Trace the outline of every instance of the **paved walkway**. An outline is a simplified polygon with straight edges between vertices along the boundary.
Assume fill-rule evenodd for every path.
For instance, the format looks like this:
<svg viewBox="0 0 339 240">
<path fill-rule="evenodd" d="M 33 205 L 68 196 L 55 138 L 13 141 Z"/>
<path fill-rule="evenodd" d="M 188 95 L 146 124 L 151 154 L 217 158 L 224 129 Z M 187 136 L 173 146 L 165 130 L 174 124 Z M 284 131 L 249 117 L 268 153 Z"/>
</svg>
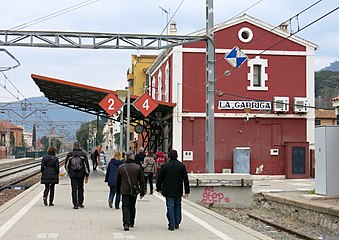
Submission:
<svg viewBox="0 0 339 240">
<path fill-rule="evenodd" d="M 14 199 L 0 207 L 0 239 L 8 240 L 49 239 L 67 239 L 72 240 L 83 239 L 113 239 L 117 240 L 130 239 L 146 240 L 155 239 L 165 239 L 196 240 L 201 239 L 246 240 L 271 239 L 267 237 L 198 205 L 185 200 L 183 204 L 183 221 L 179 229 L 172 232 L 167 230 L 166 209 L 164 199 L 160 194 L 148 195 L 137 202 L 137 214 L 135 227 L 128 231 L 123 232 L 121 210 L 111 209 L 107 205 L 108 188 L 104 180 L 104 172 L 98 171 L 91 174 L 89 181 L 85 188 L 85 208 L 76 210 L 72 209 L 70 190 L 70 182 L 67 176 L 60 178 L 60 183 L 56 188 L 55 206 L 47 207 L 43 205 L 42 200 L 43 185 L 37 184 Z"/>
</svg>

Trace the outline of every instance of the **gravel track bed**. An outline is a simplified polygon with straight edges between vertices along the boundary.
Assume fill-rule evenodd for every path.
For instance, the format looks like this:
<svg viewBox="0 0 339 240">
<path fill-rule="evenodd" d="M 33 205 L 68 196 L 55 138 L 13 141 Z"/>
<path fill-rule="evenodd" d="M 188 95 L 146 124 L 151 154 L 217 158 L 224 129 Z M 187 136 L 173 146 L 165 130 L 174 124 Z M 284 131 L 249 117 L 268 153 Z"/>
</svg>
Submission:
<svg viewBox="0 0 339 240">
<path fill-rule="evenodd" d="M 294 218 L 289 215 L 285 214 L 274 209 L 270 205 L 261 194 L 255 194 L 253 197 L 253 203 L 251 207 L 246 209 L 235 209 L 217 208 L 213 207 L 209 208 L 209 209 L 218 213 L 226 217 L 250 228 L 272 238 L 276 240 L 293 240 L 302 239 L 295 236 L 282 231 L 277 229 L 262 222 L 249 217 L 247 214 L 249 213 L 262 218 L 269 221 L 280 225 L 286 228 L 291 229 L 311 237 L 315 239 L 324 240 L 339 240 L 339 237 L 337 233 L 331 232 L 327 229 L 318 225 L 305 222 Z"/>
<path fill-rule="evenodd" d="M 11 189 L 4 189 L 4 190 L 0 192 L 0 206 L 7 202 L 18 195 L 24 191 L 25 190 Z M 29 187 L 35 184 L 36 183 L 40 182 L 41 175 L 40 173 L 36 175 L 17 184 L 18 185 L 25 187 Z"/>
</svg>

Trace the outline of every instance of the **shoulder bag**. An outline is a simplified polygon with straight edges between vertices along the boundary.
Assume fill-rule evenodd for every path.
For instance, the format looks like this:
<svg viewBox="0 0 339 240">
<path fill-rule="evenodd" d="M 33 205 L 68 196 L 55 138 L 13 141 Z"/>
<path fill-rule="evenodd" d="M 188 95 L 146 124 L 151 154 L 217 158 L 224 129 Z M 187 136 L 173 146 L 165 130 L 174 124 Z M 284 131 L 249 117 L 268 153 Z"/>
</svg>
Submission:
<svg viewBox="0 0 339 240">
<path fill-rule="evenodd" d="M 131 181 L 128 173 L 125 166 L 123 166 L 124 170 L 126 173 L 130 187 L 131 188 L 130 191 L 130 195 L 134 196 L 132 197 L 137 197 L 138 194 L 141 193 L 141 189 L 137 186 L 131 184 Z"/>
</svg>

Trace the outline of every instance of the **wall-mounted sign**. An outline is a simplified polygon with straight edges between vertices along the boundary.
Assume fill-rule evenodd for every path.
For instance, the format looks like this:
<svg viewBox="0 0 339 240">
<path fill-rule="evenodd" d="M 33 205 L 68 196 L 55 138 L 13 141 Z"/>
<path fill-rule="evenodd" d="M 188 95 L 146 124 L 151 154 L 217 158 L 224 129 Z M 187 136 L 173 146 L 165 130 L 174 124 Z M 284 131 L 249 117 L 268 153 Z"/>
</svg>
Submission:
<svg viewBox="0 0 339 240">
<path fill-rule="evenodd" d="M 270 101 L 262 101 L 244 100 L 236 101 L 232 100 L 228 101 L 229 100 L 219 100 L 218 103 L 218 109 L 221 110 L 229 110 L 233 109 L 237 110 L 246 109 L 248 108 L 252 110 L 268 110 L 268 111 L 272 109 L 272 102 Z"/>
<path fill-rule="evenodd" d="M 193 161 L 193 151 L 183 151 L 183 161 Z"/>
</svg>

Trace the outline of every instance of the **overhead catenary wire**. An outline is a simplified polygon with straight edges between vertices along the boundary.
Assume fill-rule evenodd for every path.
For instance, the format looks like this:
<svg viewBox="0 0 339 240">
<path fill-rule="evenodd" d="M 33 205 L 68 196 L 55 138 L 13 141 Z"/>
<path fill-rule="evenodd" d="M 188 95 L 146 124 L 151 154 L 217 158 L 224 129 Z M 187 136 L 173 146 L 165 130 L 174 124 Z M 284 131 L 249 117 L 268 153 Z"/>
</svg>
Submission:
<svg viewBox="0 0 339 240">
<path fill-rule="evenodd" d="M 323 0 L 318 0 L 318 1 L 312 4 L 299 12 L 295 14 L 291 17 L 284 21 L 278 25 L 272 28 L 268 31 L 258 37 L 254 39 L 249 43 L 244 43 L 247 45 L 252 44 L 263 37 L 272 32 L 276 29 L 278 28 L 284 23 L 288 22 L 297 16 L 299 17 L 300 15 L 313 7 L 322 1 Z M 297 33 L 296 31 L 295 33 L 294 33 L 286 38 L 283 38 L 282 42 L 283 41 L 287 39 L 293 35 Z M 223 58 L 225 57 L 221 57 L 215 60 L 218 61 Z M 269 48 L 264 51 L 266 51 L 272 48 L 274 46 L 270 46 Z M 263 53 L 262 51 L 260 54 L 256 55 L 257 56 Z M 231 71 L 235 70 L 234 69 L 234 68 L 230 70 Z M 300 31 L 299 29 L 298 33 Z M 278 45 L 280 43 L 279 41 Z M 231 19 L 233 19 L 232 17 Z"/>
<path fill-rule="evenodd" d="M 12 96 L 17 100 L 23 104 L 23 106 L 27 106 L 27 101 L 29 105 L 34 106 L 34 105 L 27 100 L 27 99 L 12 82 L 4 73 L 4 71 L 7 71 L 17 67 L 20 66 L 20 62 L 11 54 L 4 49 L 9 56 L 14 59 L 17 63 L 17 65 L 10 67 L 2 67 L 1 66 L 0 71 L 3 75 L 5 80 L 5 83 L 0 85 L 3 88 Z M 78 9 L 94 3 L 99 1 L 101 0 L 87 0 L 69 7 L 50 14 L 44 16 L 25 23 L 16 26 L 9 29 L 10 30 L 19 30 L 39 23 L 47 20 L 67 13 Z M 10 90 L 7 86 L 6 82 L 9 82 L 16 91 L 17 95 L 10 91 Z M 51 125 L 52 121 L 47 115 L 47 121 L 43 119 L 43 121 L 50 125 Z M 38 109 L 35 107 L 34 112 L 32 113 L 37 114 Z M 24 100 L 20 100 L 19 94 L 23 99 Z"/>
<path fill-rule="evenodd" d="M 29 105 L 34 107 L 34 109 L 33 113 L 36 114 L 38 113 L 35 111 L 39 111 L 41 110 L 37 108 L 26 98 L 12 82 L 7 76 L 4 72 L 1 72 L 4 77 L 5 81 L 5 83 L 3 84 L 0 83 L 1 88 L 2 87 L 11 95 L 17 100 L 25 107 Z M 7 81 L 13 86 L 16 91 L 18 95 L 18 96 L 17 96 L 9 90 L 6 84 L 6 80 Z M 47 116 L 46 115 L 47 120 L 45 120 L 45 123 L 52 125 L 52 119 L 51 119 Z M 22 101 L 21 99 L 20 99 L 19 95 L 23 97 Z"/>
<path fill-rule="evenodd" d="M 246 60 L 248 61 L 255 58 L 255 57 L 260 56 L 260 55 L 276 46 L 282 42 L 288 39 L 294 35 L 307 28 L 319 21 L 327 16 L 331 14 L 339 9 L 339 7 L 337 7 L 318 18 L 301 28 L 299 28 L 296 32 L 290 33 L 290 35 L 273 44 L 259 53 L 257 54 L 253 57 Z M 232 67 L 229 71 L 228 69 L 228 73 L 231 73 L 237 67 Z M 222 75 L 218 77 L 214 80 L 216 81 L 221 78 L 225 76 L 223 75 Z M 221 57 L 216 60 L 217 61 L 225 57 Z M 304 12 L 305 10 L 301 11 Z"/>
<path fill-rule="evenodd" d="M 6 54 L 15 61 L 16 61 L 16 65 L 8 67 L 1 67 L 0 65 L 0 72 L 8 71 L 15 68 L 20 66 L 20 62 L 9 52 L 6 49 L 0 48 L 0 52 L 5 52 L 5 54 Z"/>
<path fill-rule="evenodd" d="M 33 20 L 16 26 L 9 29 L 7 30 L 19 30 L 39 23 L 50 19 L 67 13 L 78 9 L 94 3 L 99 1 L 101 0 L 88 0 L 74 5 L 72 6 L 58 11 Z"/>
<path fill-rule="evenodd" d="M 181 2 L 175 11 L 172 16 L 168 21 L 166 25 L 162 31 L 161 31 L 160 35 L 162 35 L 164 31 L 165 31 L 169 24 L 172 20 L 182 5 L 185 0 L 182 0 Z"/>
<path fill-rule="evenodd" d="M 299 18 L 299 14 L 300 15 L 313 7 L 322 1 L 323 0 L 318 0 L 318 1 L 312 4 L 301 11 L 297 13 L 288 19 L 284 21 L 278 25 L 274 27 L 268 31 L 258 37 L 254 39 L 248 43 L 245 44 L 249 45 L 252 44 L 268 34 L 272 32 L 276 29 L 280 27 L 281 27 L 281 25 L 287 22 L 291 22 L 291 20 L 295 18 Z"/>
<path fill-rule="evenodd" d="M 260 0 L 258 1 L 247 8 L 239 13 L 235 15 L 226 21 L 227 22 L 239 16 L 249 10 L 257 5 L 263 1 L 265 0 Z M 213 31 L 217 28 L 218 28 L 219 25 L 217 25 L 211 30 Z M 319 0 L 321 1 L 323 0 Z"/>
</svg>

